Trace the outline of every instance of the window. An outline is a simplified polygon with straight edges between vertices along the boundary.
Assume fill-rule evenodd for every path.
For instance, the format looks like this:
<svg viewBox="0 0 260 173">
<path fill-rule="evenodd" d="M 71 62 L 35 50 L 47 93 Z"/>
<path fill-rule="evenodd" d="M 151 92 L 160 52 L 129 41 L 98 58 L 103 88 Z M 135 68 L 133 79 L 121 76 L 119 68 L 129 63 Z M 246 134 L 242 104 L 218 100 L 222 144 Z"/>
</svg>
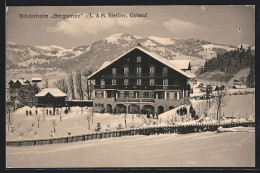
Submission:
<svg viewBox="0 0 260 173">
<path fill-rule="evenodd" d="M 163 67 L 163 75 L 166 76 L 167 76 L 168 70 L 168 68 L 167 67 Z"/>
<path fill-rule="evenodd" d="M 141 83 L 141 79 L 137 79 L 137 85 L 139 85 L 140 87 Z"/>
<path fill-rule="evenodd" d="M 128 98 L 129 96 L 129 92 L 125 91 L 125 98 Z"/>
<path fill-rule="evenodd" d="M 185 90 L 185 97 L 189 97 L 189 91 L 187 90 Z"/>
<path fill-rule="evenodd" d="M 149 92 L 149 98 L 154 98 L 154 92 Z"/>
<path fill-rule="evenodd" d="M 150 66 L 150 74 L 155 74 L 155 67 L 154 66 Z"/>
<path fill-rule="evenodd" d="M 140 91 L 139 94 L 139 98 L 144 98 L 144 92 Z"/>
<path fill-rule="evenodd" d="M 141 62 L 141 56 L 138 56 L 137 58 L 137 62 Z"/>
<path fill-rule="evenodd" d="M 154 79 L 150 79 L 150 86 L 154 86 L 155 82 L 155 80 Z"/>
<path fill-rule="evenodd" d="M 105 84 L 105 80 L 103 79 L 100 80 L 101 86 L 104 86 Z"/>
<path fill-rule="evenodd" d="M 175 92 L 169 92 L 169 98 L 170 100 L 174 100 Z"/>
<path fill-rule="evenodd" d="M 149 98 L 149 92 L 144 92 L 144 98 Z"/>
<path fill-rule="evenodd" d="M 124 91 L 120 91 L 120 98 L 124 98 L 125 96 L 125 95 Z"/>
<path fill-rule="evenodd" d="M 142 72 L 142 70 L 140 66 L 138 66 L 137 69 L 137 74 L 141 74 Z"/>
<path fill-rule="evenodd" d="M 117 69 L 116 68 L 112 68 L 112 74 L 117 74 Z"/>
<path fill-rule="evenodd" d="M 124 85 L 129 85 L 129 80 L 128 79 L 124 79 Z"/>
<path fill-rule="evenodd" d="M 102 98 L 102 93 L 104 92 L 100 91 L 97 91 L 97 96 L 98 98 Z"/>
<path fill-rule="evenodd" d="M 112 79 L 112 85 L 116 85 L 116 79 Z"/>
<path fill-rule="evenodd" d="M 132 98 L 134 97 L 134 92 L 132 91 L 129 92 L 129 97 Z"/>
<path fill-rule="evenodd" d="M 124 67 L 124 74 L 129 74 L 129 68 L 126 64 Z"/>
<path fill-rule="evenodd" d="M 163 86 L 168 86 L 168 79 L 163 79 Z"/>
</svg>

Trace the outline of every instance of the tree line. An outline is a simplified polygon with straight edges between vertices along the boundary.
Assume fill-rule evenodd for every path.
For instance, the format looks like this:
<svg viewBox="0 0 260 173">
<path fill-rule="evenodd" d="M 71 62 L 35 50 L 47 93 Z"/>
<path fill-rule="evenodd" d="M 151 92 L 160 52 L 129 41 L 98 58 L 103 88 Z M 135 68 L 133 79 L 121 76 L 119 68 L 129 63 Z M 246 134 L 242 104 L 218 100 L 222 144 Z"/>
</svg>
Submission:
<svg viewBox="0 0 260 173">
<path fill-rule="evenodd" d="M 54 82 L 53 81 L 53 86 L 56 88 L 60 89 L 63 92 L 67 94 L 67 98 L 69 99 L 76 100 L 85 100 L 83 99 L 91 100 L 92 98 L 93 87 L 93 83 L 91 81 L 87 80 L 88 76 L 92 74 L 93 71 L 92 70 L 89 70 L 85 71 L 79 71 L 74 74 L 70 74 L 66 77 L 60 79 Z"/>
<path fill-rule="evenodd" d="M 244 69 L 249 67 L 250 68 L 250 72 L 247 78 L 247 79 L 246 83 L 248 87 L 253 87 L 254 85 L 255 71 L 255 56 L 252 52 L 250 46 L 247 50 L 242 48 L 223 53 L 224 54 L 217 54 L 217 56 L 211 59 L 206 61 L 204 67 L 201 71 L 201 73 L 212 72 L 216 70 L 223 72 L 227 74 L 232 75 L 238 72 L 240 71 L 238 70 Z"/>
</svg>

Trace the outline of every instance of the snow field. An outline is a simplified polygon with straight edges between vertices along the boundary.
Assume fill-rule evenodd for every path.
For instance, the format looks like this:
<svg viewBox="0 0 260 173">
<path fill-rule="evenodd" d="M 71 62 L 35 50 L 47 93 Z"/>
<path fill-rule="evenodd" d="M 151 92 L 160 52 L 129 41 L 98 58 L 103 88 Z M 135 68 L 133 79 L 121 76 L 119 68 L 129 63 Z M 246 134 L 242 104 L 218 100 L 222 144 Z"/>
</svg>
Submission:
<svg viewBox="0 0 260 173">
<path fill-rule="evenodd" d="M 231 132 L 221 133 L 212 132 L 198 133 L 194 133 L 182 135 L 178 134 L 165 134 L 150 136 L 131 136 L 119 138 L 112 138 L 65 144 L 56 144 L 39 146 L 23 147 L 6 147 L 7 158 L 7 167 L 18 168 L 37 168 L 78 167 L 255 167 L 255 134 L 253 130 L 248 132 L 230 133 Z"/>
<path fill-rule="evenodd" d="M 93 124 L 92 121 L 92 109 L 83 108 L 83 114 L 80 107 L 71 107 L 71 112 L 68 114 L 64 114 L 65 108 L 62 108 L 62 121 L 60 121 L 60 115 L 45 115 L 45 122 L 44 119 L 43 111 L 46 112 L 46 110 L 51 108 L 37 108 L 38 114 L 40 121 L 38 126 L 37 116 L 35 114 L 36 107 L 31 108 L 27 106 L 19 109 L 11 115 L 13 120 L 9 133 L 6 125 L 6 141 L 18 140 L 41 139 L 51 138 L 50 133 L 54 130 L 53 121 L 55 121 L 55 129 L 56 131 L 53 137 L 67 137 L 70 130 L 72 136 L 85 134 L 96 133 L 94 129 L 99 121 L 102 127 L 100 131 L 104 132 L 109 130 L 113 131 L 117 130 L 118 124 L 122 124 L 124 129 L 135 128 L 151 127 L 172 125 L 173 124 L 180 125 L 203 124 L 218 123 L 216 119 L 216 111 L 213 105 L 213 101 L 211 99 L 211 107 L 207 110 L 207 100 L 191 100 L 192 106 L 198 114 L 200 118 L 197 120 L 192 120 L 189 111 L 190 105 L 184 105 L 187 109 L 187 115 L 181 116 L 176 113 L 176 112 L 180 107 L 171 110 L 159 115 L 159 119 L 148 118 L 144 115 L 126 114 L 126 121 L 127 125 L 125 128 L 125 114 L 115 115 L 107 113 L 102 114 L 98 113 L 93 113 Z M 222 116 L 225 115 L 221 119 L 221 123 L 255 121 L 255 94 L 250 94 L 248 95 L 238 95 L 230 96 L 230 99 L 228 103 L 222 110 Z M 26 110 L 31 110 L 33 114 L 32 116 L 26 116 Z M 90 130 L 88 130 L 88 123 L 87 116 L 90 116 Z M 12 126 L 14 127 L 14 132 L 11 132 Z M 22 132 L 23 136 L 19 136 L 20 132 Z M 205 117 L 205 110 L 207 113 L 207 117 Z M 233 121 L 231 117 L 233 111 Z"/>
</svg>

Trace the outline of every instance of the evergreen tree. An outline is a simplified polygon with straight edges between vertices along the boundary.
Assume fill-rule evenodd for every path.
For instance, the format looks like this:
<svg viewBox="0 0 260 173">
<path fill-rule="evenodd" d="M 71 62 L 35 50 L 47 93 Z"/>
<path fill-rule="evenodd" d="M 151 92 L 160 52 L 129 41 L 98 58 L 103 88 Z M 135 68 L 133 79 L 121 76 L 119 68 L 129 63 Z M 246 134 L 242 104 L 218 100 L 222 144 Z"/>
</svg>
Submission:
<svg viewBox="0 0 260 173">
<path fill-rule="evenodd" d="M 254 67 L 255 61 L 255 57 L 252 53 L 250 46 L 247 50 L 243 49 L 239 50 L 239 49 L 226 52 L 222 54 L 217 54 L 217 56 L 205 62 L 204 68 L 203 72 L 211 72 L 216 70 L 224 72 L 227 74 L 232 75 L 242 69 L 247 68 L 249 67 L 252 71 L 249 77 L 250 77 L 249 81 L 251 81 L 253 80 L 254 72 Z"/>
<path fill-rule="evenodd" d="M 36 97 L 34 96 L 39 92 L 39 88 L 37 84 L 28 84 L 30 85 L 25 85 L 21 87 L 18 91 L 18 98 L 17 98 L 21 105 L 24 106 L 29 105 L 27 106 L 32 106 L 36 105 L 37 101 Z"/>
</svg>

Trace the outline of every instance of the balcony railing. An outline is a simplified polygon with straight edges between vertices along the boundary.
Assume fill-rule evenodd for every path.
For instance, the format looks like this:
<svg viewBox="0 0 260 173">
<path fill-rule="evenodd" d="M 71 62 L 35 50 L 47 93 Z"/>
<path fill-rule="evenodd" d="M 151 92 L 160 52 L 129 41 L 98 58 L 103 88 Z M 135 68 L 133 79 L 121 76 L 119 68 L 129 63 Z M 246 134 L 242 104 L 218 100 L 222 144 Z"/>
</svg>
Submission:
<svg viewBox="0 0 260 173">
<path fill-rule="evenodd" d="M 115 101 L 122 102 L 153 102 L 154 104 L 154 98 L 116 98 Z"/>
<path fill-rule="evenodd" d="M 166 78 L 167 76 L 167 74 L 105 74 L 104 77 L 107 78 L 115 78 L 113 79 L 122 78 L 131 78 L 129 79 L 133 78 L 135 79 L 136 78 Z"/>
<path fill-rule="evenodd" d="M 140 85 L 95 85 L 94 88 L 97 89 L 111 89 L 126 90 L 154 90 L 155 88 L 154 86 Z"/>
<path fill-rule="evenodd" d="M 152 86 L 148 85 L 95 85 L 94 88 L 97 89 L 110 89 L 125 90 L 123 89 L 128 90 L 170 90 L 170 89 L 174 90 L 178 90 L 180 89 L 180 85 L 170 85 L 166 86 L 160 85 L 156 85 Z"/>
<path fill-rule="evenodd" d="M 175 90 L 179 90 L 180 89 L 180 85 L 166 85 L 168 86 L 160 85 L 155 85 L 155 89 L 158 90 L 159 89 L 168 90 L 172 89 Z"/>
</svg>

